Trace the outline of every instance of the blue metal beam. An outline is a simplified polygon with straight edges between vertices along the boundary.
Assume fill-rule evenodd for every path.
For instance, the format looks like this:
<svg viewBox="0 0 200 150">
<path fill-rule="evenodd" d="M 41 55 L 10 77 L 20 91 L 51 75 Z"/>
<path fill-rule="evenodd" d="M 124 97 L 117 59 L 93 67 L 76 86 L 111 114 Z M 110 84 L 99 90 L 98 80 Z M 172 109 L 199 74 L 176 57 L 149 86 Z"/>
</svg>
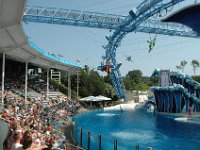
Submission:
<svg viewBox="0 0 200 150">
<path fill-rule="evenodd" d="M 191 37 L 192 38 L 200 38 L 200 34 L 189 27 L 178 23 L 158 22 L 160 21 L 154 20 L 145 20 L 138 26 L 134 29 L 134 31 L 139 32 L 150 33 L 166 35 L 173 36 Z"/>
<path fill-rule="evenodd" d="M 125 16 L 109 14 L 94 12 L 83 11 L 79 10 L 63 9 L 52 8 L 38 7 L 26 7 L 24 12 L 23 21 L 26 22 L 48 23 L 51 24 L 67 25 L 80 26 L 91 27 L 107 29 L 116 29 L 120 24 L 124 22 L 124 20 Z"/>
<path fill-rule="evenodd" d="M 23 21 L 26 22 L 47 23 L 49 24 L 68 25 L 86 27 L 98 28 L 103 29 L 112 29 L 117 30 L 120 26 L 121 24 L 125 22 L 125 16 L 116 15 L 100 13 L 96 12 L 91 12 L 76 10 L 51 8 L 39 7 L 35 6 L 37 7 L 26 7 L 24 12 Z M 179 36 L 190 37 L 199 38 L 199 34 L 194 31 L 190 28 L 186 26 L 175 23 L 165 23 L 155 20 L 146 20 L 136 27 L 134 31 L 138 32 L 151 33 L 168 35 L 173 36 Z M 123 32 L 128 32 L 131 28 L 128 26 L 124 26 L 121 30 L 125 31 Z"/>
</svg>

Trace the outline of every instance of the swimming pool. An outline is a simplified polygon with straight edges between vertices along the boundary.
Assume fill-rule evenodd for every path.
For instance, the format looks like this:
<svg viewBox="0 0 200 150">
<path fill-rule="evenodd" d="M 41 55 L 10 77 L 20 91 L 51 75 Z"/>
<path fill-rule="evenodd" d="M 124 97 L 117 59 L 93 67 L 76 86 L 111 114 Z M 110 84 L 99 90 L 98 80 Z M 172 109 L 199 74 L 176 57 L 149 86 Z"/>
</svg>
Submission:
<svg viewBox="0 0 200 150">
<path fill-rule="evenodd" d="M 106 112 L 101 110 L 99 111 L 94 111 L 79 115 L 74 118 L 76 125 L 81 126 L 83 130 L 83 146 L 87 149 L 87 132 L 90 131 L 90 138 L 91 150 L 98 150 L 98 135 L 101 134 L 102 138 L 102 150 L 109 150 L 114 149 L 113 143 L 114 139 L 118 139 L 118 150 L 131 150 L 135 149 L 137 143 L 142 150 L 146 150 L 148 146 L 151 147 L 155 150 L 198 150 L 200 145 L 200 124 L 196 123 L 191 123 L 185 122 L 175 121 L 171 115 L 170 117 L 157 114 L 155 115 L 142 109 L 136 109 L 132 111 L 108 111 Z M 75 136 L 79 142 L 80 138 L 79 130 L 75 129 Z"/>
</svg>

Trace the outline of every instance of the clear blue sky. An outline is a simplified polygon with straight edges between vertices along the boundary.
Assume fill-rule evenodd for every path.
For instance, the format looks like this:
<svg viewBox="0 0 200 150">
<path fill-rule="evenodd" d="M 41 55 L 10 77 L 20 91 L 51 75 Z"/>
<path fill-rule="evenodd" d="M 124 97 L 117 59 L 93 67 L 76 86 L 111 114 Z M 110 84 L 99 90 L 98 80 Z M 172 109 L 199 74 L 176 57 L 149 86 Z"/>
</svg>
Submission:
<svg viewBox="0 0 200 150">
<path fill-rule="evenodd" d="M 129 70 L 140 69 L 144 75 L 151 75 L 151 74 L 155 68 L 169 69 L 175 71 L 176 69 L 176 65 L 179 65 L 182 60 L 186 60 L 188 63 L 185 68 L 185 73 L 192 75 L 193 73 L 191 62 L 194 58 L 200 62 L 200 39 L 177 37 L 173 37 L 161 35 L 157 36 L 156 46 L 151 53 L 148 53 L 148 46 L 147 41 L 150 37 L 154 38 L 155 34 L 135 33 L 129 33 L 122 41 L 121 46 L 117 50 L 117 61 L 123 63 L 123 64 L 120 70 L 122 75 L 127 74 Z M 27 35 L 37 45 L 47 51 L 50 51 L 61 54 L 68 60 L 75 61 L 79 59 L 82 65 L 89 65 L 90 69 L 95 68 L 101 63 L 101 56 L 105 54 L 105 50 L 101 46 L 108 43 L 104 36 L 112 35 L 108 30 L 91 28 L 54 25 L 35 23 L 24 24 L 24 28 Z M 109 13 L 113 14 L 128 15 L 129 10 L 138 6 L 143 0 L 72 0 L 29 0 L 27 4 L 30 5 L 61 8 L 84 10 L 91 11 Z M 184 5 L 193 4 L 195 0 L 186 0 L 187 2 L 183 3 Z M 126 56 L 131 56 L 133 61 L 131 62 L 126 61 Z M 175 9 L 179 9 L 183 7 L 180 3 Z M 196 74 L 200 74 L 200 69 L 198 69 Z"/>
</svg>

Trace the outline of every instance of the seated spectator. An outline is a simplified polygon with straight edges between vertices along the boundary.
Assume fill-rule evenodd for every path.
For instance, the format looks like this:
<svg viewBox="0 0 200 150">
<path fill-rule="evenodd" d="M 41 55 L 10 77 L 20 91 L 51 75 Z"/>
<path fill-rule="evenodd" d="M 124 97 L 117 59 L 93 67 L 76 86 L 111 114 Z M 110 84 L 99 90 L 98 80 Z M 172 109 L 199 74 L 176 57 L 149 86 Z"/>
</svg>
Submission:
<svg viewBox="0 0 200 150">
<path fill-rule="evenodd" d="M 30 135 L 26 135 L 28 136 L 24 137 L 24 140 L 22 145 L 24 145 L 16 150 L 31 150 L 32 140 L 32 136 Z"/>
<path fill-rule="evenodd" d="M 16 119 L 15 118 L 11 118 L 9 122 L 9 125 L 12 130 L 12 131 L 16 131 L 18 128 L 18 124 Z"/>
<path fill-rule="evenodd" d="M 8 110 L 6 109 L 5 109 L 2 114 L 1 117 L 5 119 L 7 119 L 9 116 L 10 115 Z"/>
<path fill-rule="evenodd" d="M 52 127 L 51 126 L 49 123 L 46 129 L 46 131 L 49 131 L 50 132 Z"/>
<path fill-rule="evenodd" d="M 22 147 L 24 145 L 20 144 L 20 140 L 22 137 L 21 132 L 17 131 L 13 133 L 13 143 L 11 149 L 12 150 L 17 150 L 17 149 Z"/>
<path fill-rule="evenodd" d="M 23 144 L 25 140 L 25 139 L 27 136 L 31 136 L 31 134 L 30 130 L 26 130 L 23 135 L 23 136 L 20 141 L 20 144 Z"/>
</svg>

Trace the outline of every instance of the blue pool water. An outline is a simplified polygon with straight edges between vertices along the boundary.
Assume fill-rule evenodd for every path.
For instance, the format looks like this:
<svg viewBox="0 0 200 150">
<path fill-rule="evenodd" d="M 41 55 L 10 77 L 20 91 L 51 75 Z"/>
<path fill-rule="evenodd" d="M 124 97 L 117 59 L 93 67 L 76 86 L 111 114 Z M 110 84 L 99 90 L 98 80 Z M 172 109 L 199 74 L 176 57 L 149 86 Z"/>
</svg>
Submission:
<svg viewBox="0 0 200 150">
<path fill-rule="evenodd" d="M 147 112 L 141 109 L 135 109 L 137 110 L 120 112 L 121 111 L 106 111 L 108 112 L 100 111 L 95 111 L 79 115 L 74 118 L 77 125 L 82 127 L 83 131 L 83 146 L 87 149 L 87 132 L 90 131 L 91 137 L 91 150 L 98 150 L 98 135 L 101 134 L 102 138 L 102 150 L 110 150 L 114 148 L 113 143 L 114 139 L 118 139 L 118 150 L 131 150 L 135 149 L 136 144 L 139 144 L 140 150 L 145 150 L 149 147 L 151 147 L 155 150 L 199 150 L 200 144 L 200 124 L 194 123 L 175 121 L 173 117 L 165 115 L 166 116 L 156 114 L 156 116 L 153 115 L 153 113 Z M 75 136 L 79 142 L 80 140 L 80 136 L 78 127 L 75 132 Z"/>
</svg>

